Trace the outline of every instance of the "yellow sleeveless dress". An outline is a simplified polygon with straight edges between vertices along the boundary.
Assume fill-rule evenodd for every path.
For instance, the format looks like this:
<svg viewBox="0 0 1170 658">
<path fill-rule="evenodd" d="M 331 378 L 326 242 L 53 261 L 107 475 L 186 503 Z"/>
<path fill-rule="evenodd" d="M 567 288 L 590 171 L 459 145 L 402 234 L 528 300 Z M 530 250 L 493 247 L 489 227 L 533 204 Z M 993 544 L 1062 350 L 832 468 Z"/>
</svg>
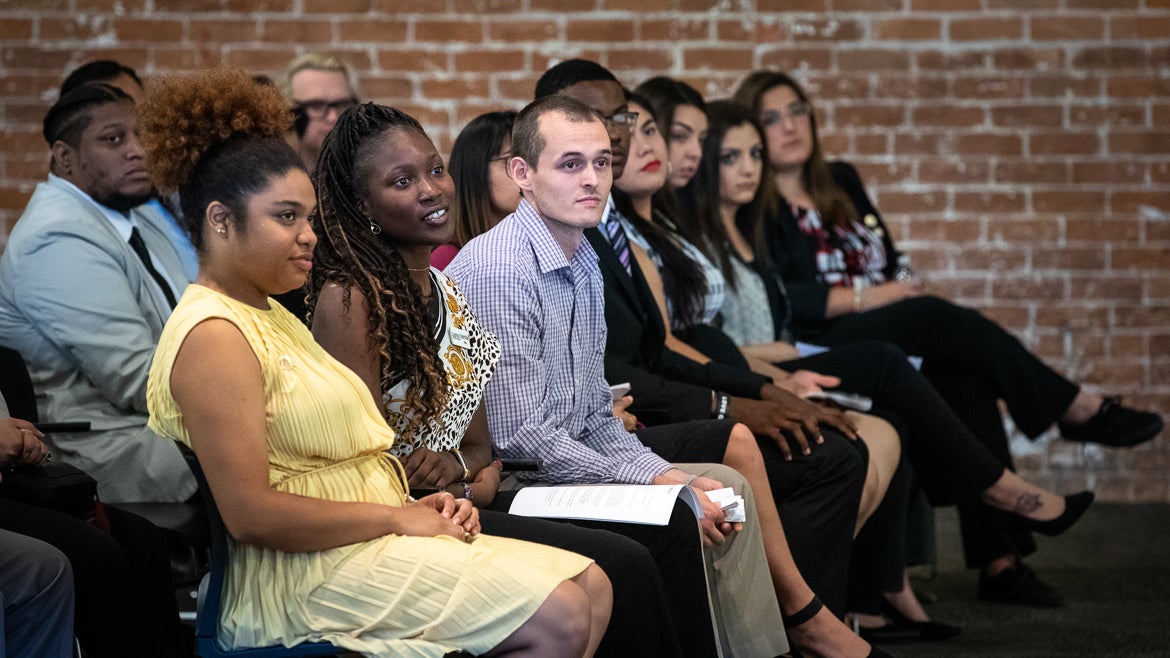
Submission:
<svg viewBox="0 0 1170 658">
<path fill-rule="evenodd" d="M 229 541 L 230 557 L 223 595 L 218 643 L 227 648 L 286 645 L 323 640 L 366 655 L 438 657 L 457 649 L 479 654 L 490 650 L 527 620 L 560 582 L 582 572 L 591 561 L 571 552 L 510 539 L 482 536 L 469 545 L 452 537 L 389 536 L 314 553 L 289 553 Z M 320 348 L 304 325 L 271 299 L 271 310 L 256 309 L 197 284 L 188 287 L 162 332 L 149 377 L 147 396 L 153 431 L 189 445 L 182 415 L 169 389 L 172 366 L 185 337 L 199 323 L 210 318 L 224 318 L 240 329 L 259 361 L 264 379 L 271 486 L 278 491 L 338 501 L 364 501 L 402 507 L 408 494 L 399 463 L 387 453 L 395 438 L 359 377 Z"/>
</svg>

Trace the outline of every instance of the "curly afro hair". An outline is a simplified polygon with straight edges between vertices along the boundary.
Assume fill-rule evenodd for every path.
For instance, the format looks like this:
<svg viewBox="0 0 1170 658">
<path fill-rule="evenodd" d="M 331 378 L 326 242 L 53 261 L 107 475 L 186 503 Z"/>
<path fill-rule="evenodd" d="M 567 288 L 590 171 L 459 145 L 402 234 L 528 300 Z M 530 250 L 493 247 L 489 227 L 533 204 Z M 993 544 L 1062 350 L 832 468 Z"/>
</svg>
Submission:
<svg viewBox="0 0 1170 658">
<path fill-rule="evenodd" d="M 257 85 L 251 75 L 240 70 L 220 68 L 189 75 L 168 77 L 154 83 L 140 111 L 141 140 L 146 151 L 151 174 L 157 186 L 167 192 L 178 190 L 191 176 L 200 159 L 211 150 L 236 136 L 283 138 L 292 125 L 292 114 L 278 90 L 270 86 Z"/>
</svg>

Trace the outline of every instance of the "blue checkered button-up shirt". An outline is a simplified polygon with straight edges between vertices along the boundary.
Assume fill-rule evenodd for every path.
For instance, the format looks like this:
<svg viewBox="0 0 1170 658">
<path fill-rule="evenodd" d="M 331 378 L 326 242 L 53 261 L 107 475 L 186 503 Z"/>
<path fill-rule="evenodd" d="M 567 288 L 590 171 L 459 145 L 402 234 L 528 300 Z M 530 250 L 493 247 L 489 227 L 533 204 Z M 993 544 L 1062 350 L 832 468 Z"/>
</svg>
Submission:
<svg viewBox="0 0 1170 658">
<path fill-rule="evenodd" d="M 523 200 L 515 213 L 464 247 L 444 272 L 457 282 L 482 324 L 500 339 L 503 354 L 485 394 L 489 427 L 497 450 L 503 457 L 544 459 L 540 472 L 517 474 L 538 480 L 562 483 L 647 483 L 672 467 L 640 443 L 612 414 L 612 400 L 604 374 L 605 326 L 603 284 L 596 253 L 584 238 L 571 259 L 566 256 L 532 206 Z"/>
</svg>

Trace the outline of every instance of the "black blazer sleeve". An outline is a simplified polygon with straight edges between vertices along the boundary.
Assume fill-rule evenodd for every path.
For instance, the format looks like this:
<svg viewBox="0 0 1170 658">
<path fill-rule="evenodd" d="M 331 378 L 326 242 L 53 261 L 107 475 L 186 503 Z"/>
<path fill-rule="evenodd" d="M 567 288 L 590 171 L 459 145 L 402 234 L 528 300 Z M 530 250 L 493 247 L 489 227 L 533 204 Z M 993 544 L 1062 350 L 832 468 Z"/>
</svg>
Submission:
<svg viewBox="0 0 1170 658">
<path fill-rule="evenodd" d="M 766 218 L 765 236 L 769 250 L 785 284 L 792 310 L 794 324 L 801 338 L 814 338 L 827 321 L 826 316 L 829 286 L 820 282 L 815 257 L 817 246 L 813 240 L 801 232 L 786 200 L 781 199 L 773 216 Z M 891 233 L 870 199 L 855 168 L 846 162 L 838 161 L 829 165 L 834 178 L 852 202 L 861 217 L 872 214 L 877 222 L 886 251 L 887 263 L 884 273 L 889 279 L 896 268 L 899 254 L 893 243 Z"/>
<path fill-rule="evenodd" d="M 807 338 L 825 324 L 829 285 L 820 282 L 814 256 L 817 248 L 800 230 L 786 200 L 780 198 L 775 214 L 765 219 L 765 237 L 770 254 L 784 282 L 792 314 L 792 322 L 800 337 Z"/>
<path fill-rule="evenodd" d="M 636 262 L 631 262 L 632 276 L 626 274 L 609 245 L 595 228 L 584 233 L 598 255 L 604 283 L 607 336 L 605 364 L 606 378 L 610 383 L 630 382 L 634 401 L 631 410 L 646 422 L 677 422 L 709 418 L 711 409 L 711 393 L 714 388 L 736 396 L 757 398 L 767 378 L 748 371 L 718 363 L 701 364 L 665 348 L 665 330 L 655 301 Z"/>
<path fill-rule="evenodd" d="M 886 255 L 886 266 L 883 272 L 887 279 L 892 280 L 894 273 L 897 268 L 897 260 L 901 254 L 894 245 L 891 232 L 869 197 L 857 171 L 853 165 L 843 161 L 836 161 L 829 164 L 832 175 L 848 196 L 856 209 L 859 217 L 864 219 L 871 214 L 876 221 L 876 226 L 868 224 L 871 229 L 877 229 L 884 244 Z"/>
</svg>

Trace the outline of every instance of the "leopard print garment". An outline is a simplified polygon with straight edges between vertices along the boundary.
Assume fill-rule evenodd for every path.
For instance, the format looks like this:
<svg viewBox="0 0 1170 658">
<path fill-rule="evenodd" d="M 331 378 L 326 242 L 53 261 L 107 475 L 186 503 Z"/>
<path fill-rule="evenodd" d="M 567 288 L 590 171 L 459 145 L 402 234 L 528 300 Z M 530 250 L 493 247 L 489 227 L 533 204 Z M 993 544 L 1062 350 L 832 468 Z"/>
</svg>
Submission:
<svg viewBox="0 0 1170 658">
<path fill-rule="evenodd" d="M 397 457 L 408 455 L 417 447 L 424 446 L 435 452 L 445 451 L 459 446 L 474 413 L 482 401 L 484 390 L 501 355 L 500 344 L 496 336 L 480 325 L 453 281 L 439 270 L 431 268 L 432 289 L 440 296 L 440 310 L 434 326 L 434 334 L 439 344 L 439 354 L 444 364 L 451 389 L 450 400 L 440 419 L 420 427 L 413 436 L 407 434 L 405 418 L 411 411 L 404 402 L 409 382 L 404 380 L 398 382 L 386 392 L 383 398 L 389 424 L 396 431 L 397 439 L 390 452 Z"/>
</svg>

